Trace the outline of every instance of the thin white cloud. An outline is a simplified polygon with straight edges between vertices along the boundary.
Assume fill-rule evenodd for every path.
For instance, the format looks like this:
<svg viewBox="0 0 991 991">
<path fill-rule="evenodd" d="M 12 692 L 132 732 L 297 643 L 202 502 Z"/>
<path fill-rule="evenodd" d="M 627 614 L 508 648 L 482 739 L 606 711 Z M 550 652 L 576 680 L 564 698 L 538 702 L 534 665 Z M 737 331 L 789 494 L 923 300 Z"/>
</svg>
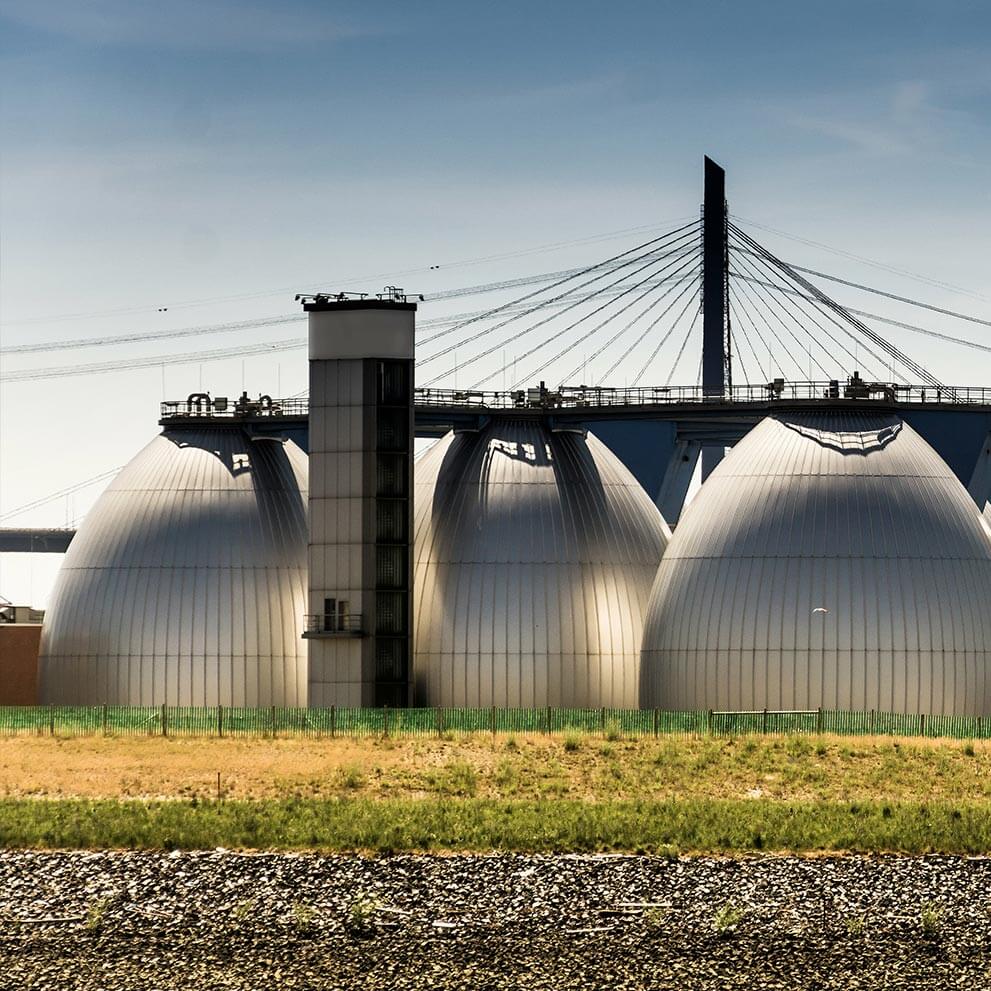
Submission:
<svg viewBox="0 0 991 991">
<path fill-rule="evenodd" d="M 267 51 L 336 41 L 368 32 L 338 21 L 323 13 L 293 7 L 287 4 L 265 5 L 235 0 L 87 0 L 0 0 L 0 16 L 21 25 L 62 36 L 81 44 L 148 47 L 187 50 Z"/>
<path fill-rule="evenodd" d="M 921 154 L 960 158 L 959 150 L 967 145 L 973 134 L 974 122 L 970 114 L 953 106 L 928 79 L 903 80 L 872 92 L 835 94 L 825 98 L 804 99 L 799 105 L 794 100 L 774 107 L 772 112 L 791 126 L 832 140 L 856 153 L 874 157 L 907 157 Z"/>
</svg>

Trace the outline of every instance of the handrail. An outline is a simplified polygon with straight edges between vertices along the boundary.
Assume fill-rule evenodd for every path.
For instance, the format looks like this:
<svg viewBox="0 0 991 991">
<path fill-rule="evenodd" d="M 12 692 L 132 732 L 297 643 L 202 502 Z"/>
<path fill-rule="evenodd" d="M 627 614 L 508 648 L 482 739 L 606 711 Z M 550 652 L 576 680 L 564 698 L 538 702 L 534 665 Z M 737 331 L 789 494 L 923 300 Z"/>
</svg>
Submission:
<svg viewBox="0 0 991 991">
<path fill-rule="evenodd" d="M 891 405 L 959 406 L 991 404 L 991 387 L 906 385 L 895 383 L 866 381 L 856 378 L 846 381 L 790 381 L 779 379 L 763 384 L 736 385 L 717 396 L 697 385 L 618 388 L 581 385 L 506 391 L 489 391 L 418 388 L 413 395 L 416 410 L 459 409 L 472 411 L 581 410 L 622 407 L 663 407 L 675 405 L 715 406 L 799 402 L 818 402 L 841 406 L 847 402 L 876 402 Z M 300 418 L 308 416 L 309 401 L 305 398 L 272 399 L 265 395 L 256 400 L 243 395 L 235 401 L 222 397 L 162 402 L 161 420 L 219 418 L 227 419 Z"/>
</svg>

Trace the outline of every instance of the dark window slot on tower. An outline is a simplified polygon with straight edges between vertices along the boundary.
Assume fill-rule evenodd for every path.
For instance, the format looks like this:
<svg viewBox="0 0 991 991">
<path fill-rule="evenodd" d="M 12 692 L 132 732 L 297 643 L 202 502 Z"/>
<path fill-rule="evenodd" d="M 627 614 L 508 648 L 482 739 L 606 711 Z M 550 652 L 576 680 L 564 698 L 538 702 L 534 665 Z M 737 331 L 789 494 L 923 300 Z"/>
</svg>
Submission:
<svg viewBox="0 0 991 991">
<path fill-rule="evenodd" d="M 406 635 L 408 629 L 407 606 L 407 593 L 403 591 L 376 591 L 375 595 L 376 603 L 376 613 L 375 634 L 402 636 Z"/>
<path fill-rule="evenodd" d="M 408 587 L 408 554 L 405 545 L 380 545 L 376 547 L 376 587 L 382 589 L 404 589 Z"/>
<path fill-rule="evenodd" d="M 402 406 L 408 404 L 411 398 L 410 377 L 410 363 L 403 361 L 383 361 L 379 363 L 378 373 L 378 405 L 393 405 Z"/>
<path fill-rule="evenodd" d="M 408 503 L 404 500 L 376 499 L 376 544 L 389 543 L 406 543 L 408 539 Z"/>
<path fill-rule="evenodd" d="M 407 497 L 409 488 L 408 465 L 408 458 L 406 454 L 377 454 L 376 459 L 376 495 L 388 497 Z"/>
<path fill-rule="evenodd" d="M 409 446 L 409 413 L 407 408 L 380 408 L 377 412 L 377 451 L 390 451 L 406 453 Z"/>
<path fill-rule="evenodd" d="M 389 638 L 379 637 L 376 643 L 375 663 L 376 667 L 376 680 L 381 683 L 399 683 L 407 681 L 408 664 L 407 641 L 403 638 Z"/>
</svg>

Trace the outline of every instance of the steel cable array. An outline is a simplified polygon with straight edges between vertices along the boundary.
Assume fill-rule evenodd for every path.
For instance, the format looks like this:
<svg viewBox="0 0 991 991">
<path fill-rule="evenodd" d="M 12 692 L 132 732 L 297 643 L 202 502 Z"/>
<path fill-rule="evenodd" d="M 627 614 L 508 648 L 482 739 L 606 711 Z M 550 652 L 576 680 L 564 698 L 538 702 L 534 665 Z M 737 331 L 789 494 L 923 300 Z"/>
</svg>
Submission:
<svg viewBox="0 0 991 991">
<path fill-rule="evenodd" d="M 693 298 L 699 258 L 699 223 L 695 220 L 592 265 L 440 291 L 426 296 L 429 302 L 536 285 L 532 291 L 488 309 L 421 320 L 418 327 L 418 349 L 445 338 L 452 341 L 418 361 L 420 367 L 474 346 L 479 339 L 491 338 L 494 343 L 458 360 L 423 384 L 434 385 L 529 336 L 534 343 L 492 371 L 476 376 L 475 389 L 559 340 L 564 346 L 525 374 L 513 374 L 515 389 L 527 377 L 549 372 L 588 342 L 593 351 L 580 362 L 572 360 L 562 384 L 607 355 L 612 347 L 628 342 L 604 371 L 591 368 L 592 381 L 601 386 L 634 361 L 639 365 L 633 381 L 640 382 L 667 342 L 677 335 L 692 303 L 672 317 L 686 292 Z M 782 260 L 745 232 L 734 220 L 729 223 L 730 260 L 727 327 L 737 367 L 748 382 L 751 369 L 759 375 L 766 360 L 784 378 L 841 372 L 835 366 L 839 358 L 847 371 L 858 368 L 878 380 L 914 381 L 941 388 L 937 378 L 863 321 L 868 320 L 991 354 L 991 346 L 888 316 L 839 305 L 810 282 L 806 274 L 949 318 L 991 327 L 991 321 Z M 302 349 L 306 338 L 297 337 L 223 348 L 4 371 L 0 381 L 16 382 L 210 361 Z M 23 355 L 242 331 L 302 321 L 306 315 L 296 313 L 191 327 L 13 345 L 0 350 L 0 355 Z M 609 325 L 642 302 L 646 304 L 613 331 Z M 651 347 L 653 334 L 659 337 L 645 363 L 637 349 Z M 570 312 L 577 316 L 565 325 L 556 322 Z M 503 337 L 500 329 L 520 325 Z M 600 342 L 596 335 L 603 331 L 609 335 Z M 901 275 L 911 274 L 877 264 Z M 657 308 L 675 294 L 662 311 Z M 580 333 L 568 344 L 572 331 Z"/>
</svg>

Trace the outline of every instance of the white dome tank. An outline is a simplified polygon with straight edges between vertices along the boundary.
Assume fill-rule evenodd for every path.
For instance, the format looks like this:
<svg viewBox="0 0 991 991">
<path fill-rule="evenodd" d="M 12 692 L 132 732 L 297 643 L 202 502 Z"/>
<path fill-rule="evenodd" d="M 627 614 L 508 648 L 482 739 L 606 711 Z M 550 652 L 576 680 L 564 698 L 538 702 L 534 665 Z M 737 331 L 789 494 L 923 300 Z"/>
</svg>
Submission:
<svg viewBox="0 0 991 991">
<path fill-rule="evenodd" d="M 307 689 L 305 642 L 302 638 L 305 610 L 307 532 L 306 519 L 307 458 L 293 442 L 250 437 L 238 427 L 168 428 L 143 449 L 118 475 L 87 515 L 65 557 L 45 620 L 40 654 L 39 693 L 42 704 L 306 706 Z"/>
<path fill-rule="evenodd" d="M 753 429 L 715 470 L 683 516 L 657 572 L 644 634 L 641 692 L 642 705 L 677 710 L 841 709 L 964 715 L 991 713 L 991 541 L 972 499 L 944 461 L 911 427 L 895 416 L 851 413 L 770 416 Z"/>
<path fill-rule="evenodd" d="M 481 432 L 449 433 L 417 461 L 415 475 L 414 673 L 417 705 L 488 706 L 637 707 L 642 623 L 650 587 L 669 533 L 661 515 L 634 477 L 596 437 L 579 432 L 553 432 L 536 420 L 494 419 Z"/>
</svg>

